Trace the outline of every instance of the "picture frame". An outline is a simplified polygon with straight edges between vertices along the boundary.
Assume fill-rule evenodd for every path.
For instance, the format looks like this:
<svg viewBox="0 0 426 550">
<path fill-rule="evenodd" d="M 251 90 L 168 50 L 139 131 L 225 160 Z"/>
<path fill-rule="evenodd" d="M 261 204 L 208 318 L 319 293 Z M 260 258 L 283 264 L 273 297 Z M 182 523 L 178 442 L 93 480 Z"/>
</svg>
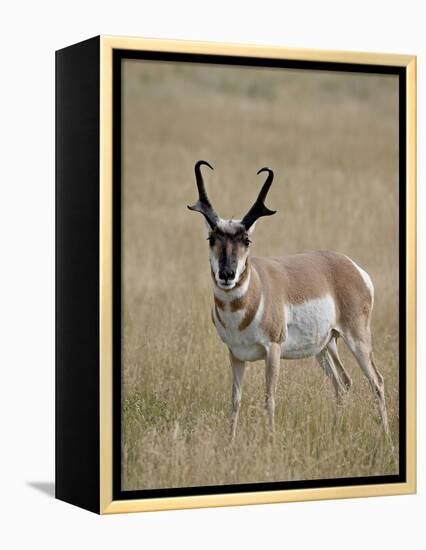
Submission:
<svg viewBox="0 0 426 550">
<path fill-rule="evenodd" d="M 416 487 L 416 385 L 415 380 L 416 304 L 416 57 L 409 55 L 307 50 L 277 47 L 101 36 L 56 51 L 56 498 L 100 514 L 358 497 L 415 493 Z M 398 223 L 399 245 L 398 281 L 399 299 L 399 449 L 397 474 L 283 481 L 258 481 L 232 485 L 179 486 L 122 490 L 122 341 L 123 310 L 122 297 L 123 239 L 122 180 L 125 145 L 122 134 L 123 60 L 238 67 L 380 75 L 392 75 L 398 79 Z"/>
</svg>

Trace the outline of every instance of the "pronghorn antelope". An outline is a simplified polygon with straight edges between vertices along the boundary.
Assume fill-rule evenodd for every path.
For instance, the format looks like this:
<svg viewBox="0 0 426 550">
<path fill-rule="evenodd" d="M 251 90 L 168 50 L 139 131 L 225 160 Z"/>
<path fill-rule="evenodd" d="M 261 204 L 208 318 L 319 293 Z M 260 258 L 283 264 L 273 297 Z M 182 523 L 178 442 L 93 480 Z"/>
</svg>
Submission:
<svg viewBox="0 0 426 550">
<path fill-rule="evenodd" d="M 188 209 L 204 214 L 208 230 L 209 252 L 215 302 L 212 307 L 212 320 L 221 339 L 228 347 L 233 376 L 232 397 L 231 440 L 235 438 L 246 362 L 264 359 L 266 367 L 266 409 L 271 437 L 274 432 L 275 391 L 281 358 L 294 359 L 314 356 L 332 381 L 338 402 L 351 387 L 351 380 L 344 368 L 338 353 L 336 340 L 340 335 L 353 354 L 368 379 L 377 399 L 385 432 L 390 440 L 385 400 L 383 377 L 377 369 L 373 360 L 370 324 L 374 298 L 374 287 L 368 274 L 347 257 L 341 254 L 325 251 L 275 257 L 253 257 L 249 256 L 250 238 L 258 218 L 276 213 L 265 206 L 264 202 L 275 175 L 270 168 L 262 168 L 258 173 L 266 173 L 267 177 L 253 206 L 241 220 L 220 218 L 213 208 L 207 195 L 201 171 L 203 165 L 213 169 L 208 162 L 200 160 L 195 165 L 195 174 L 199 200 Z"/>
</svg>

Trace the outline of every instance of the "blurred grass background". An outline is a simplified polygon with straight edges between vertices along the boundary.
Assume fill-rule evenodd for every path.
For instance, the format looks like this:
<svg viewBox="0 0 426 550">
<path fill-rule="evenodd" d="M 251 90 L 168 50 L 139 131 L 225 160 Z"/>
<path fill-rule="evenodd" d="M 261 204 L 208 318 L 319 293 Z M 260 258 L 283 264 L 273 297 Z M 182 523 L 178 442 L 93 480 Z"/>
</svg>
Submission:
<svg viewBox="0 0 426 550">
<path fill-rule="evenodd" d="M 264 362 L 248 364 L 236 443 L 231 448 L 228 436 L 231 387 L 231 374 L 226 350 L 210 321 L 212 294 L 206 234 L 202 217 L 185 208 L 197 198 L 193 167 L 197 159 L 209 160 L 216 171 L 203 170 L 210 198 L 221 217 L 241 217 L 251 205 L 264 178 L 256 175 L 258 168 L 269 165 L 276 175 L 266 203 L 279 213 L 257 224 L 252 247 L 253 255 L 278 255 L 328 248 L 348 255 L 371 274 L 376 290 L 373 331 L 376 362 L 385 379 L 388 410 L 394 442 L 398 440 L 398 86 L 397 77 L 348 73 L 235 67 L 126 60 L 123 71 L 123 362 L 122 469 L 124 490 L 392 474 L 399 470 L 385 442 L 378 414 L 370 388 L 352 357 L 340 343 L 341 356 L 354 384 L 344 408 L 337 409 L 331 384 L 313 359 L 283 362 L 277 392 L 276 443 L 268 444 L 263 408 L 264 392 Z"/>
</svg>

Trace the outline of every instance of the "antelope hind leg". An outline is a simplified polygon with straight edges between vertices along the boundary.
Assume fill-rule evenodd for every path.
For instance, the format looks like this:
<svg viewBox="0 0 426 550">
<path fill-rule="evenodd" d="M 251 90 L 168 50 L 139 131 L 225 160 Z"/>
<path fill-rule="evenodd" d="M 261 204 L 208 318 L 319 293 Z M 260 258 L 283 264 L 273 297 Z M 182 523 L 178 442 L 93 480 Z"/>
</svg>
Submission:
<svg viewBox="0 0 426 550">
<path fill-rule="evenodd" d="M 324 371 L 331 380 L 333 384 L 336 396 L 337 403 L 342 405 L 343 399 L 348 390 L 348 386 L 345 382 L 345 379 L 341 376 L 340 371 L 333 358 L 328 346 L 322 350 L 316 357 L 319 364 Z"/>
<path fill-rule="evenodd" d="M 340 357 L 338 353 L 337 342 L 337 338 L 332 338 L 327 346 L 327 348 L 334 363 L 334 365 L 339 376 L 341 383 L 343 384 L 347 392 L 351 388 L 352 384 L 352 380 L 346 371 L 341 361 Z"/>
<path fill-rule="evenodd" d="M 371 336 L 368 330 L 363 333 L 354 335 L 350 334 L 344 335 L 345 342 L 355 357 L 358 363 L 368 380 L 372 389 L 378 404 L 384 431 L 388 441 L 392 450 L 394 449 L 389 427 L 385 398 L 384 378 L 378 370 L 374 362 L 371 341 Z"/>
</svg>

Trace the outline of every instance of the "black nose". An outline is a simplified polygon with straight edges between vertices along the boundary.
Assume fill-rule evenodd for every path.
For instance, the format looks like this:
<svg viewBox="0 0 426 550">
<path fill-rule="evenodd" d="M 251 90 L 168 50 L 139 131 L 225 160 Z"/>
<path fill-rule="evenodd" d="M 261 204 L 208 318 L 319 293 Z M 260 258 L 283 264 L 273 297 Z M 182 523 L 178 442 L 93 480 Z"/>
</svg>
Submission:
<svg viewBox="0 0 426 550">
<path fill-rule="evenodd" d="M 226 283 L 229 280 L 233 280 L 235 276 L 235 271 L 231 269 L 225 269 L 219 271 L 219 275 L 220 279 L 225 280 Z"/>
</svg>

